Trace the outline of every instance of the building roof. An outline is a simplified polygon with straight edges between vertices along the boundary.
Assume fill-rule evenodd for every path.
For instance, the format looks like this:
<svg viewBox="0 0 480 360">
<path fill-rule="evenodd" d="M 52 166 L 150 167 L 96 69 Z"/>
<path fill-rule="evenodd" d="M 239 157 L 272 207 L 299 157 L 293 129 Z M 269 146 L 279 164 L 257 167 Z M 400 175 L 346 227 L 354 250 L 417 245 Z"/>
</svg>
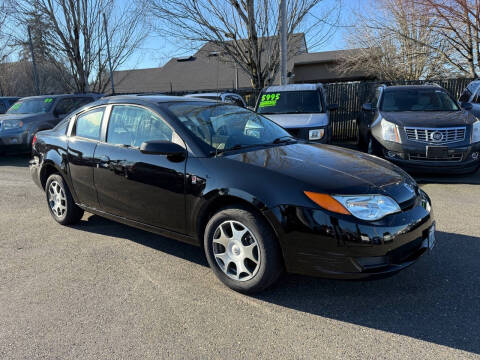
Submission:
<svg viewBox="0 0 480 360">
<path fill-rule="evenodd" d="M 236 75 L 238 71 L 238 88 L 252 88 L 250 77 L 240 67 L 236 67 L 232 59 L 221 50 L 215 43 L 210 42 L 203 45 L 194 55 L 178 58 L 173 58 L 160 68 L 119 71 L 114 72 L 115 92 L 121 93 L 164 92 L 210 91 L 218 89 L 235 89 Z M 292 35 L 289 40 L 289 47 L 291 54 L 290 58 L 307 51 L 304 33 Z M 262 48 L 268 52 L 268 48 L 273 45 L 274 37 L 260 39 Z M 263 56 L 263 60 L 267 62 L 267 56 Z M 274 82 L 279 83 L 278 75 Z"/>
<path fill-rule="evenodd" d="M 229 89 L 235 89 L 238 75 L 238 89 L 252 89 L 251 78 L 216 44 L 212 42 L 207 42 L 195 54 L 180 58 L 173 58 L 160 68 L 120 71 L 114 72 L 114 80 L 116 93 L 145 93 L 160 92 L 165 93 L 206 92 L 225 91 Z M 368 77 L 360 71 L 346 75 L 342 74 L 336 69 L 336 65 L 343 58 L 361 50 L 358 49 L 333 51 L 315 53 L 308 53 L 305 40 L 305 34 L 292 34 L 289 40 L 289 53 L 288 70 L 295 76 L 290 78 L 290 82 L 303 83 L 362 80 Z M 264 53 L 269 51 L 269 48 L 276 45 L 276 37 L 259 38 Z M 276 85 L 280 83 L 280 76 L 279 71 L 272 83 Z M 262 65 L 266 65 L 269 56 L 262 56 Z M 239 40 L 240 43 L 247 40 Z"/>
</svg>

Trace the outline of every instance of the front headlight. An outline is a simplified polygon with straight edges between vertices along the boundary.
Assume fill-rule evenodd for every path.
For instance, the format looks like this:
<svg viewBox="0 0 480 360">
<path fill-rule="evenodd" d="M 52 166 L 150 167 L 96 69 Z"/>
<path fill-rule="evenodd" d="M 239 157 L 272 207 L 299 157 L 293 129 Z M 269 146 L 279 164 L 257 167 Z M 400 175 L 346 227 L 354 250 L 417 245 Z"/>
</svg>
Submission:
<svg viewBox="0 0 480 360">
<path fill-rule="evenodd" d="M 480 120 L 478 120 L 473 124 L 472 129 L 472 134 L 471 143 L 473 143 L 480 142 Z"/>
<path fill-rule="evenodd" d="M 382 133 L 382 137 L 384 140 L 399 143 L 401 143 L 401 140 L 399 134 L 398 126 L 382 118 L 381 123 Z"/>
<path fill-rule="evenodd" d="M 18 120 L 3 120 L 2 123 L 1 129 L 6 130 L 16 129 L 19 128 L 23 127 L 24 123 L 22 121 Z"/>
<path fill-rule="evenodd" d="M 313 130 L 309 130 L 309 140 L 319 140 L 323 138 L 325 131 L 324 129 L 311 129 Z"/>
<path fill-rule="evenodd" d="M 327 210 L 337 213 L 347 215 L 352 215 L 361 220 L 373 221 L 378 220 L 390 214 L 396 213 L 402 211 L 395 200 L 387 196 L 379 195 L 331 195 L 316 193 L 305 191 L 304 193 L 314 202 L 321 207 Z"/>
<path fill-rule="evenodd" d="M 400 207 L 394 200 L 389 197 L 381 195 L 367 195 L 345 196 L 341 196 L 335 195 L 334 198 L 338 201 L 354 216 L 363 220 L 378 220 L 388 215 L 401 211 Z"/>
</svg>

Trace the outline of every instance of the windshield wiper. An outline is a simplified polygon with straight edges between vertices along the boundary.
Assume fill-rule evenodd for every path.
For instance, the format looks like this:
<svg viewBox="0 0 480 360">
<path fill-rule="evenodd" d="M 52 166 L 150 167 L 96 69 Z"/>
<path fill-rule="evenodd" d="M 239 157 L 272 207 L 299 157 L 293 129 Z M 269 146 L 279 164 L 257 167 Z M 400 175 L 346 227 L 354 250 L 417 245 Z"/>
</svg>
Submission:
<svg viewBox="0 0 480 360">
<path fill-rule="evenodd" d="M 210 152 L 216 156 L 219 154 L 229 151 L 231 151 L 249 148 L 261 146 L 265 145 L 263 144 L 253 144 L 247 145 L 237 144 L 233 146 L 225 149 L 216 149 L 215 152 Z"/>
<path fill-rule="evenodd" d="M 295 138 L 292 136 L 288 135 L 284 135 L 284 136 L 279 137 L 272 141 L 271 144 L 276 144 L 292 142 L 296 142 L 296 138 Z"/>
</svg>

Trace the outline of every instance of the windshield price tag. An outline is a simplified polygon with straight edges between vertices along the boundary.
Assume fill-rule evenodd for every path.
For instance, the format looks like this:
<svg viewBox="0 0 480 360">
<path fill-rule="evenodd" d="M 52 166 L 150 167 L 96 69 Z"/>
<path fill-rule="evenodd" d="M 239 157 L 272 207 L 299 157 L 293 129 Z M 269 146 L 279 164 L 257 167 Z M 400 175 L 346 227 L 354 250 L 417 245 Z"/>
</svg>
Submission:
<svg viewBox="0 0 480 360">
<path fill-rule="evenodd" d="M 11 109 L 15 110 L 19 109 L 19 108 L 21 104 L 22 103 L 15 103 L 15 104 L 11 106 Z"/>
<path fill-rule="evenodd" d="M 47 98 L 43 101 L 46 103 L 50 103 L 54 100 L 51 98 Z"/>
<path fill-rule="evenodd" d="M 280 97 L 280 93 L 274 93 L 270 94 L 266 94 L 262 95 L 261 101 L 259 105 L 260 108 L 264 107 L 275 106 Z"/>
</svg>

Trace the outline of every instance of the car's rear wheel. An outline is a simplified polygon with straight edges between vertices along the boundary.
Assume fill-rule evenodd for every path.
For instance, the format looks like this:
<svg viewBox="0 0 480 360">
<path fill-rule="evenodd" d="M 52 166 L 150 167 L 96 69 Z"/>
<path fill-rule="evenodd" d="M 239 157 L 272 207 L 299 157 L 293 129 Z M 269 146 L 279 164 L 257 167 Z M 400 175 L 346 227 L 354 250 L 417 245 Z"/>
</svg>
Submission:
<svg viewBox="0 0 480 360">
<path fill-rule="evenodd" d="M 259 215 L 245 209 L 229 207 L 220 211 L 211 218 L 206 227 L 204 239 L 205 252 L 210 266 L 217 277 L 225 284 L 234 290 L 245 293 L 253 293 L 263 290 L 273 284 L 283 272 L 283 265 L 279 245 L 274 233 L 264 219 Z"/>
<path fill-rule="evenodd" d="M 54 174 L 49 176 L 46 183 L 45 189 L 47 201 L 50 213 L 57 222 L 63 225 L 68 225 L 77 223 L 82 218 L 84 211 L 76 205 L 70 192 L 66 184 L 61 176 L 57 174 Z"/>
</svg>

